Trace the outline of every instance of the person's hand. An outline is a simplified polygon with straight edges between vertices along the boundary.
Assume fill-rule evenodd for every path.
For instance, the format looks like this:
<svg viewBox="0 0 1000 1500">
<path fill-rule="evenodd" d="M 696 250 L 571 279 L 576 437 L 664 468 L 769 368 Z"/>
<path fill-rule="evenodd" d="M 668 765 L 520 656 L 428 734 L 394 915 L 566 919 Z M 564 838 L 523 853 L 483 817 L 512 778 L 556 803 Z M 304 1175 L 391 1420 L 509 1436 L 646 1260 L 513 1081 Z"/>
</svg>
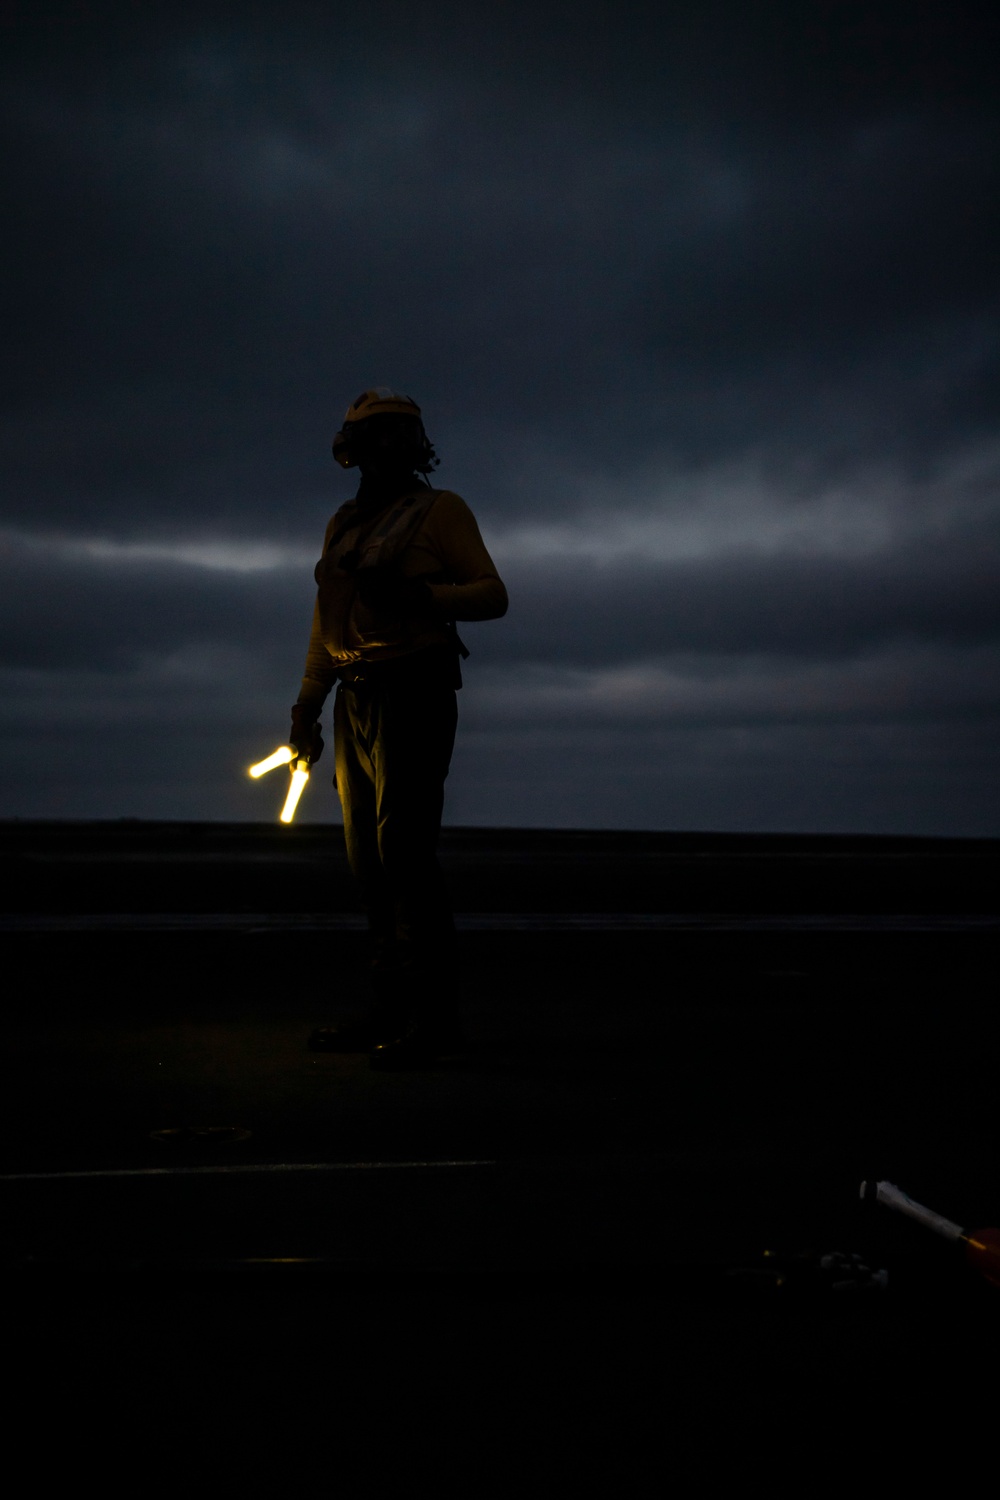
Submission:
<svg viewBox="0 0 1000 1500">
<path fill-rule="evenodd" d="M 298 757 L 306 759 L 313 766 L 322 755 L 324 744 L 320 725 L 317 721 L 319 710 L 315 705 L 307 703 L 296 703 L 291 710 L 291 728 L 288 742 L 296 751 Z"/>
<path fill-rule="evenodd" d="M 360 570 L 356 576 L 358 595 L 364 606 L 378 613 L 409 614 L 427 611 L 433 599 L 426 582 L 416 578 L 409 578 L 387 569 L 371 568 Z"/>
</svg>

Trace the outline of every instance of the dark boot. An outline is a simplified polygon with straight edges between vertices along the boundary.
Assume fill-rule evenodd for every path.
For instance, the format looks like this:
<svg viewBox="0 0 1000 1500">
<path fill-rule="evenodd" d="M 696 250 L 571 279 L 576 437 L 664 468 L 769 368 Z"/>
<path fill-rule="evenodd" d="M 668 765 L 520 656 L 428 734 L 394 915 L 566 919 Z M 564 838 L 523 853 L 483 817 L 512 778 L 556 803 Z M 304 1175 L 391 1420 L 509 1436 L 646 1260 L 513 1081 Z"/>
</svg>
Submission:
<svg viewBox="0 0 1000 1500">
<path fill-rule="evenodd" d="M 360 1013 L 315 1029 L 309 1039 L 309 1050 L 348 1053 L 370 1052 L 373 1048 L 400 1035 L 408 1023 L 408 1014 L 395 997 L 386 995 L 375 988 L 374 997 Z"/>
<path fill-rule="evenodd" d="M 372 1049 L 369 1056 L 370 1067 L 377 1071 L 396 1071 L 431 1067 L 441 1056 L 463 1050 L 464 1040 L 455 1015 L 438 1014 L 431 1016 L 426 1014 L 416 1017 L 395 1036 L 377 1043 Z"/>
<path fill-rule="evenodd" d="M 347 1053 L 368 1052 L 392 1031 L 377 1028 L 374 1016 L 370 1013 L 350 1017 L 327 1025 L 315 1028 L 309 1037 L 308 1050 Z"/>
</svg>

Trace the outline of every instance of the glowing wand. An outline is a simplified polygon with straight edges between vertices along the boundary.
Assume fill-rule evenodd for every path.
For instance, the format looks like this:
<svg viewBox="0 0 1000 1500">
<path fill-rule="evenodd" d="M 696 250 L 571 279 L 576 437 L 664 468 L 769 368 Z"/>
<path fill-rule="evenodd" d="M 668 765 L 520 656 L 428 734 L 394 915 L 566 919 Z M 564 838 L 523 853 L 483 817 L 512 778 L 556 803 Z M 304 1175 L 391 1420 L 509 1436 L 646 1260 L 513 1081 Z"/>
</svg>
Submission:
<svg viewBox="0 0 1000 1500">
<path fill-rule="evenodd" d="M 279 766 L 288 764 L 296 758 L 296 751 L 288 745 L 282 745 L 267 758 L 249 768 L 249 774 L 252 778 L 257 779 Z"/>
<path fill-rule="evenodd" d="M 300 797 L 309 778 L 308 761 L 296 760 L 292 765 L 290 785 L 280 817 L 280 821 L 286 824 L 291 823 Z"/>
<path fill-rule="evenodd" d="M 280 815 L 280 821 L 286 824 L 291 823 L 302 792 L 309 778 L 309 760 L 303 757 L 297 757 L 295 749 L 287 745 L 283 745 L 262 761 L 249 768 L 249 775 L 255 779 L 282 765 L 291 765 L 291 780 L 285 802 Z"/>
</svg>

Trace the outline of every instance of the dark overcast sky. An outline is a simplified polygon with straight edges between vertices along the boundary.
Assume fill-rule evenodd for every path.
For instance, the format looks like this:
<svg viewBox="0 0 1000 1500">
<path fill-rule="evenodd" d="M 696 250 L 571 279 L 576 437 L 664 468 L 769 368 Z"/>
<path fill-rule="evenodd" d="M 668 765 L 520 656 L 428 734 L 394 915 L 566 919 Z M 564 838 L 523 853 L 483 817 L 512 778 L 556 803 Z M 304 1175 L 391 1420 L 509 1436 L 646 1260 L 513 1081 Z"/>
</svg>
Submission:
<svg viewBox="0 0 1000 1500">
<path fill-rule="evenodd" d="M 443 459 L 437 478 L 472 504 L 512 597 L 507 619 L 473 627 L 446 821 L 463 824 L 1000 835 L 1000 499 L 997 11 L 995 5 L 826 3 L 436 4 L 45 5 L 3 7 L 4 343 L 0 628 L 2 816 L 261 819 L 275 815 L 280 786 L 247 783 L 241 769 L 284 737 L 303 662 L 324 522 L 354 485 L 331 461 L 329 442 L 349 400 L 380 382 L 414 394 Z M 302 812 L 321 821 L 338 815 L 324 760 Z"/>
</svg>

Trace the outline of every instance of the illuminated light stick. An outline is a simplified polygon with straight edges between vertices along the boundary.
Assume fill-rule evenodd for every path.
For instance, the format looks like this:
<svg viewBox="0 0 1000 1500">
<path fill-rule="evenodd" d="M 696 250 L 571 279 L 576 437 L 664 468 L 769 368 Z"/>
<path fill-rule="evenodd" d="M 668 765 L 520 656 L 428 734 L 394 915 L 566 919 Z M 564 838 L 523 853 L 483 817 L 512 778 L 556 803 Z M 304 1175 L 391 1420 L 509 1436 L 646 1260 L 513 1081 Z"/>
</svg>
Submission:
<svg viewBox="0 0 1000 1500">
<path fill-rule="evenodd" d="M 280 822 L 287 824 L 291 823 L 299 800 L 309 777 L 308 761 L 296 760 L 292 767 L 290 784 L 285 803 L 280 816 Z"/>
<path fill-rule="evenodd" d="M 993 1286 L 1000 1287 L 1000 1230 L 996 1227 L 967 1230 L 913 1200 L 892 1183 L 880 1181 L 873 1184 L 861 1183 L 861 1199 L 873 1199 L 887 1207 L 901 1212 L 942 1236 L 962 1245 L 968 1262 Z"/>
<path fill-rule="evenodd" d="M 257 779 L 280 766 L 288 764 L 295 759 L 296 753 L 294 749 L 287 745 L 282 745 L 267 758 L 249 768 L 249 774 L 252 778 Z"/>
<path fill-rule="evenodd" d="M 249 768 L 249 774 L 252 778 L 257 779 L 280 766 L 291 765 L 291 779 L 288 792 L 279 820 L 286 825 L 291 823 L 300 798 L 309 777 L 309 760 L 303 757 L 297 757 L 296 751 L 291 746 L 283 745 L 262 761 Z"/>
</svg>

